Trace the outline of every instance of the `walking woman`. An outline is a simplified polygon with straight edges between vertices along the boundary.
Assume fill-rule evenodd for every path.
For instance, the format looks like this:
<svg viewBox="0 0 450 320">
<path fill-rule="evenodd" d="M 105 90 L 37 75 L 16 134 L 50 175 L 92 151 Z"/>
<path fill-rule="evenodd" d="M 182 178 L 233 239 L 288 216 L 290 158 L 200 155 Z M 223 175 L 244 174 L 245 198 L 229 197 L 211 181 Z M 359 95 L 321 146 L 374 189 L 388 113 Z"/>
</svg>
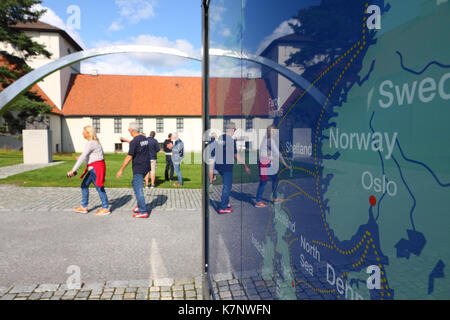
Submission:
<svg viewBox="0 0 450 320">
<path fill-rule="evenodd" d="M 255 207 L 259 208 L 263 208 L 268 206 L 262 199 L 265 186 L 268 181 L 268 177 L 270 177 L 272 181 L 272 200 L 274 204 L 281 202 L 283 200 L 277 198 L 277 192 L 276 192 L 278 181 L 278 160 L 280 160 L 287 169 L 289 167 L 278 148 L 278 139 L 274 139 L 273 135 L 276 133 L 276 126 L 270 125 L 267 129 L 266 137 L 264 137 L 260 147 L 259 167 L 260 171 L 260 182 L 257 190 Z"/>
<path fill-rule="evenodd" d="M 94 129 L 92 126 L 89 125 L 84 127 L 83 132 L 83 137 L 88 141 L 82 154 L 77 159 L 77 161 L 72 170 L 67 173 L 67 177 L 73 177 L 82 164 L 86 162 L 87 165 L 82 175 L 79 177 L 84 179 L 81 184 L 82 196 L 82 205 L 74 209 L 77 213 L 88 213 L 89 189 L 90 184 L 93 183 L 99 195 L 103 207 L 94 214 L 101 216 L 110 214 L 111 212 L 109 208 L 108 198 L 105 191 L 104 186 L 106 168 L 104 158 L 104 152 Z"/>
</svg>

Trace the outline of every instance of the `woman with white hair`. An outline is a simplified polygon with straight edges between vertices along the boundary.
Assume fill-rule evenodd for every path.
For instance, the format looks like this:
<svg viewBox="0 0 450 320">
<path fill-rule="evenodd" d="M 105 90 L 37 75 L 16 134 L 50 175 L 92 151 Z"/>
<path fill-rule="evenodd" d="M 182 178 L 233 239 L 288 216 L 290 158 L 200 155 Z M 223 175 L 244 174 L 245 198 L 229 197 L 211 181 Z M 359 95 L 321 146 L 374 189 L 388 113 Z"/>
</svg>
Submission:
<svg viewBox="0 0 450 320">
<path fill-rule="evenodd" d="M 88 141 L 82 154 L 78 158 L 72 170 L 67 173 L 68 178 L 74 177 L 76 172 L 85 161 L 87 165 L 83 174 L 79 177 L 84 179 L 81 184 L 82 196 L 82 201 L 81 206 L 74 208 L 75 212 L 86 214 L 88 212 L 89 190 L 89 185 L 93 183 L 99 195 L 103 207 L 94 214 L 101 216 L 110 214 L 108 199 L 104 186 L 106 168 L 104 158 L 104 152 L 95 131 L 95 129 L 89 125 L 84 127 L 83 132 L 83 137 Z"/>
</svg>

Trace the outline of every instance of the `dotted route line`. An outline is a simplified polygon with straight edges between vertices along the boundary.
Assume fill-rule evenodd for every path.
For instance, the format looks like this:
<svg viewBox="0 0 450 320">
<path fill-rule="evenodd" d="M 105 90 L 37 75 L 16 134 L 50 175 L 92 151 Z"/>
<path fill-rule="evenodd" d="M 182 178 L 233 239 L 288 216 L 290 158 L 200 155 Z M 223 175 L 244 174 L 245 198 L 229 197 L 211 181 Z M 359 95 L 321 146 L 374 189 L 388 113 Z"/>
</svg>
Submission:
<svg viewBox="0 0 450 320">
<path fill-rule="evenodd" d="M 332 246 L 340 253 L 347 252 L 339 248 L 338 248 L 331 235 L 327 224 L 324 210 L 320 194 L 319 185 L 320 178 L 317 154 L 318 140 L 318 136 L 325 110 L 332 95 L 333 95 L 334 91 L 341 80 L 343 76 L 347 71 L 349 67 L 353 64 L 354 60 L 360 53 L 366 44 L 365 37 L 365 24 L 366 16 L 364 15 L 363 21 L 364 19 L 362 34 L 362 40 L 360 40 L 345 52 L 343 56 L 339 57 L 327 70 L 333 67 L 344 58 L 348 55 L 350 55 L 355 49 L 356 51 L 350 59 L 333 85 L 330 91 L 322 108 L 318 121 L 315 134 L 314 151 L 314 161 L 316 172 L 316 188 L 317 198 L 321 212 L 322 217 L 324 226 L 328 234 L 329 239 Z M 365 5 L 366 9 L 368 6 L 368 2 Z"/>
</svg>

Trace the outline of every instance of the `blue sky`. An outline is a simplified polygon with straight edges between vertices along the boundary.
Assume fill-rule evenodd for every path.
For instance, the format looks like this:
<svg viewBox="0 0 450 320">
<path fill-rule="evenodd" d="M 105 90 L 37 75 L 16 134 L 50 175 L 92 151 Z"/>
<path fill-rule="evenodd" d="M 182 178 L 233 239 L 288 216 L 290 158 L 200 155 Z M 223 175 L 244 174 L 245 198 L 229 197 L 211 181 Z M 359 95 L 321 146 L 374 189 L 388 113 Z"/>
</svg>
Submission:
<svg viewBox="0 0 450 320">
<path fill-rule="evenodd" d="M 175 48 L 197 55 L 201 53 L 201 0 L 43 0 L 41 6 L 48 10 L 41 20 L 66 30 L 85 49 L 124 44 L 152 45 Z M 282 5 L 276 0 L 213 0 L 211 12 L 211 47 L 224 47 L 231 48 L 239 43 L 240 18 L 242 3 L 245 7 L 245 28 L 246 32 L 244 44 L 245 49 L 252 53 L 260 51 L 274 39 L 292 32 L 288 24 L 301 6 L 319 3 L 319 0 L 282 0 Z M 184 59 L 152 55 L 139 56 L 133 55 L 111 55 L 88 60 L 82 63 L 82 73 L 89 73 L 95 70 L 102 74 L 174 75 L 183 76 L 201 76 L 201 63 Z M 74 5 L 80 9 L 80 28 L 70 29 L 70 18 L 72 14 L 67 12 L 68 8 Z M 225 72 L 240 73 L 237 69 L 229 66 L 220 68 Z M 275 10 L 266 10 L 273 5 Z M 265 10 L 258 10 L 264 5 Z"/>
</svg>

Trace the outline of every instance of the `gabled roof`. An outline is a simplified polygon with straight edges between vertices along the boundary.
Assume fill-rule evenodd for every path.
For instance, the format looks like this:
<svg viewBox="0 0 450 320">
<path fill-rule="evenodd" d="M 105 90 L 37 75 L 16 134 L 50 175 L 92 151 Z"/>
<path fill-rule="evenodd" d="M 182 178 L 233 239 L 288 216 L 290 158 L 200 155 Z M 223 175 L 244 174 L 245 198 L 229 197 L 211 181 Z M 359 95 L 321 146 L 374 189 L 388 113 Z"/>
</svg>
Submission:
<svg viewBox="0 0 450 320">
<path fill-rule="evenodd" d="M 46 23 L 38 21 L 39 22 L 31 23 L 18 23 L 9 27 L 14 28 L 16 28 L 25 31 L 49 32 L 53 32 L 58 33 L 67 41 L 78 51 L 82 51 L 83 49 L 67 32 L 61 29 Z"/>
<path fill-rule="evenodd" d="M 66 99 L 63 105 L 63 113 L 67 116 L 202 116 L 202 82 L 200 77 L 136 76 L 73 74 L 71 78 Z M 260 116 L 267 116 L 270 96 L 263 79 L 217 78 L 211 78 L 210 89 L 210 116 L 239 116 L 243 115 Z M 241 103 L 241 92 L 243 93 L 242 104 Z"/>
</svg>

